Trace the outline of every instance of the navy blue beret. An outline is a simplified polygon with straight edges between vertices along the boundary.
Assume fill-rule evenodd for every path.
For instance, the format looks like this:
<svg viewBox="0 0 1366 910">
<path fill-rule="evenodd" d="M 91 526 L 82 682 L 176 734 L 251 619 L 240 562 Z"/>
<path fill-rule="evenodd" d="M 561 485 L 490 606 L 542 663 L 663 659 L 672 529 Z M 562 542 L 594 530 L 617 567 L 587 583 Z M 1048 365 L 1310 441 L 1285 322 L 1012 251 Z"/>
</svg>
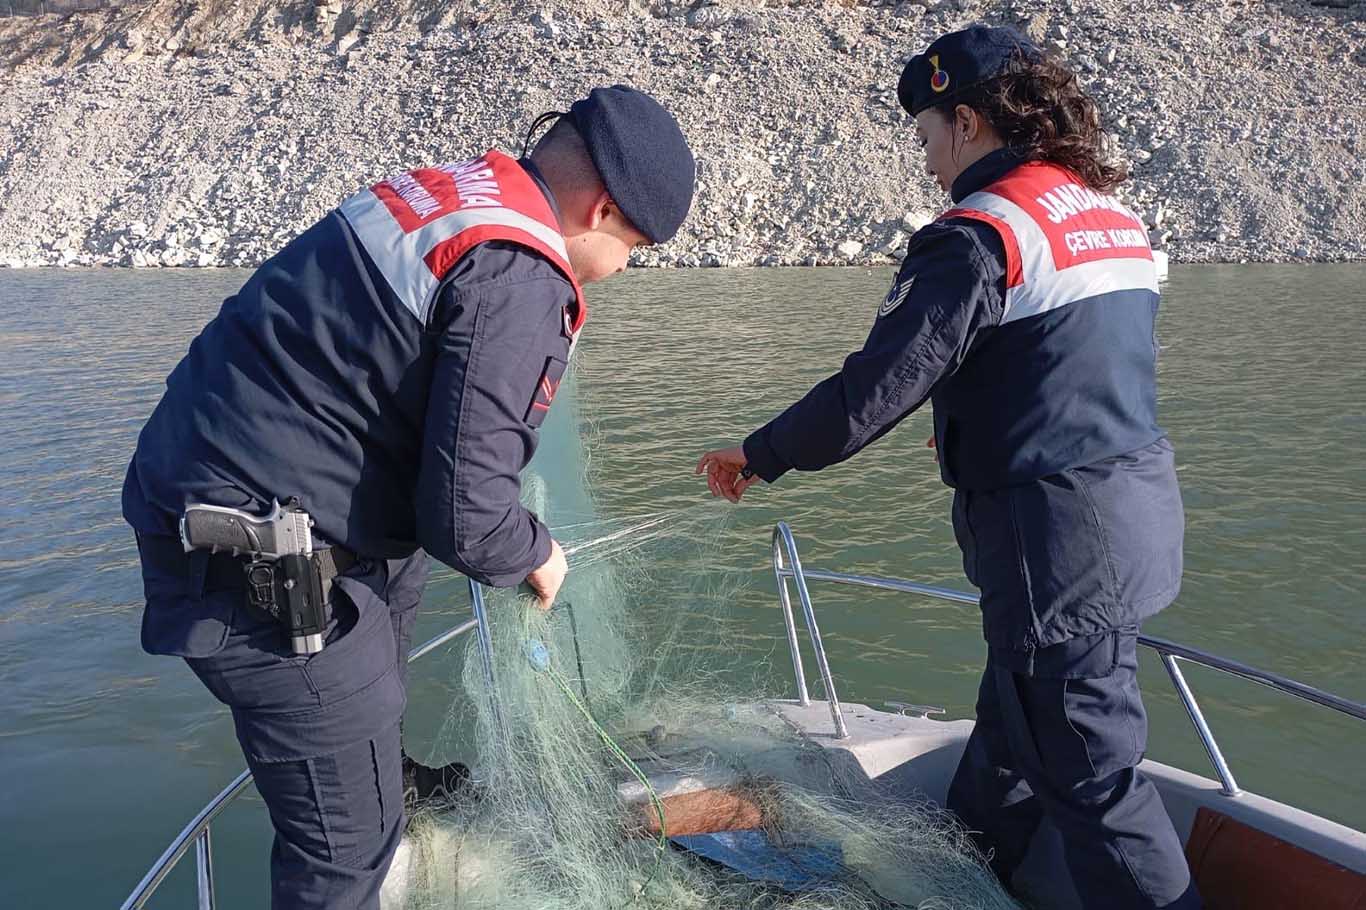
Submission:
<svg viewBox="0 0 1366 910">
<path fill-rule="evenodd" d="M 654 244 L 672 239 L 685 219 L 693 198 L 695 179 L 695 160 L 677 122 L 659 103 L 645 93 L 623 85 L 595 89 L 571 106 L 568 116 L 580 133 L 608 193 L 633 225 Z"/>
<path fill-rule="evenodd" d="M 912 58 L 903 70 L 897 89 L 900 105 L 913 116 L 934 105 L 957 98 L 969 89 L 1004 73 L 1013 60 L 1035 62 L 1043 59 L 1042 51 L 1026 37 L 1013 29 L 975 24 L 965 29 L 943 35 L 934 41 L 925 52 Z"/>
</svg>

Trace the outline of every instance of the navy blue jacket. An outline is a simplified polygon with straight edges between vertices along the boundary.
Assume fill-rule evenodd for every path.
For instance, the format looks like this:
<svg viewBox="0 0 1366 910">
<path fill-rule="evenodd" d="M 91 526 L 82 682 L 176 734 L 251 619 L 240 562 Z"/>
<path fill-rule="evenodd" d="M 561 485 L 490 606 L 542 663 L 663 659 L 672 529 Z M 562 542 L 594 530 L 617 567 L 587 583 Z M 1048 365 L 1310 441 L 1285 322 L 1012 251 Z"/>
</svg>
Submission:
<svg viewBox="0 0 1366 910">
<path fill-rule="evenodd" d="M 985 636 L 998 661 L 1026 667 L 1033 650 L 1077 637 L 1134 625 L 1172 601 L 1179 587 L 1184 520 L 1170 446 L 1155 421 L 1155 347 L 1152 334 L 1153 304 L 1144 303 L 1139 312 L 1071 321 L 1064 332 L 1049 333 L 1051 345 L 1063 338 L 1072 350 L 1017 350 L 1024 333 L 1012 333 L 1009 351 L 1001 345 L 1006 269 L 1004 244 L 995 229 L 979 220 L 952 218 L 928 224 L 911 238 L 906 256 L 862 349 L 848 356 L 841 369 L 744 441 L 749 467 L 770 483 L 789 470 L 818 470 L 851 457 L 933 397 L 938 429 L 950 418 L 971 424 L 973 391 L 1032 358 L 1034 377 L 1020 375 L 1016 398 L 1035 399 L 1066 369 L 1082 384 L 1086 375 L 1073 369 L 1082 352 L 1111 350 L 1121 366 L 1092 385 L 1118 391 L 1095 397 L 1101 406 L 1072 409 L 1069 402 L 1046 400 L 1041 407 L 1059 414 L 1034 436 L 1058 431 L 1088 442 L 1074 447 L 1054 438 L 1022 460 L 1020 443 L 973 437 L 971 445 L 940 446 L 941 476 L 955 490 L 954 525 L 969 580 L 981 589 Z M 1012 152 L 990 154 L 961 173 L 951 190 L 955 202 L 996 181 L 1021 163 Z M 991 425 L 994 415 L 981 411 L 979 423 Z M 977 396 L 977 406 L 986 409 L 990 396 Z"/>
<path fill-rule="evenodd" d="M 143 534 L 173 535 L 186 503 L 199 502 L 263 511 L 272 498 L 300 497 L 324 543 L 339 544 L 365 557 L 400 558 L 421 550 L 485 584 L 513 586 L 550 556 L 550 534 L 521 504 L 519 474 L 534 452 L 544 411 L 531 408 L 547 366 L 568 361 L 570 342 L 563 313 L 577 299 L 569 282 L 542 255 L 515 244 L 492 240 L 474 247 L 445 276 L 427 324 L 421 325 L 395 298 L 343 219 L 334 210 L 260 267 L 202 331 L 168 379 L 165 393 L 142 432 L 124 486 L 123 511 L 133 528 Z M 554 200 L 529 163 L 523 161 L 549 199 Z"/>
</svg>

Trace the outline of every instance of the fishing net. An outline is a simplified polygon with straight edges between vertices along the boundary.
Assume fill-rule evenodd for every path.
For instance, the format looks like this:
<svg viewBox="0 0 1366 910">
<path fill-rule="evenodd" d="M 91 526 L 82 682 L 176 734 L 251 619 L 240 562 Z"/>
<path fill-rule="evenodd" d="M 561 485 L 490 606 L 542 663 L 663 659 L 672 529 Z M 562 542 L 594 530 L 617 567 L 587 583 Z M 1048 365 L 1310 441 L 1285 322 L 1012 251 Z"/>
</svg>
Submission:
<svg viewBox="0 0 1366 910">
<path fill-rule="evenodd" d="M 526 485 L 528 498 L 565 547 L 572 570 L 553 612 L 543 613 L 515 591 L 486 591 L 493 660 L 491 688 L 474 639 L 463 661 L 461 689 L 442 735 L 461 739 L 475 780 L 452 804 L 413 819 L 404 853 L 404 887 L 386 906 L 425 910 L 627 910 L 631 908 L 800 908 L 804 910 L 912 907 L 931 910 L 1015 908 L 958 828 L 933 806 L 896 799 L 810 741 L 757 697 L 767 669 L 735 661 L 737 626 L 729 619 L 740 586 L 711 553 L 724 511 L 708 506 L 618 520 L 597 516 L 585 482 L 572 383 L 565 383 Z"/>
</svg>

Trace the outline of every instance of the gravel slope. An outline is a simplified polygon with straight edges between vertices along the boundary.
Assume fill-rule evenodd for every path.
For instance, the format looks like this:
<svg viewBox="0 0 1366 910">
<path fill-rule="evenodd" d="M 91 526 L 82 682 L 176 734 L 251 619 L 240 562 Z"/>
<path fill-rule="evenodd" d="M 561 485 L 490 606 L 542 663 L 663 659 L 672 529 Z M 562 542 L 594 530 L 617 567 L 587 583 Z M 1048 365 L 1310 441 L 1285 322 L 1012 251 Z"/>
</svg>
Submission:
<svg viewBox="0 0 1366 910">
<path fill-rule="evenodd" d="M 155 0 L 127 8 L 61 17 L 0 19 L 0 265 L 249 266 L 258 262 L 360 185 L 419 164 L 461 158 L 494 145 L 515 152 L 534 115 L 564 106 L 594 85 L 626 81 L 652 92 L 676 112 L 699 157 L 700 193 L 689 222 L 672 244 L 638 254 L 645 265 L 835 264 L 890 261 L 913 230 L 947 203 L 926 175 L 893 90 L 903 62 L 936 35 L 975 20 L 1016 23 L 1082 71 L 1135 175 L 1123 191 L 1176 261 L 1366 259 L 1366 6 L 1105 0 L 1034 3 L 922 0 L 891 5 L 685 5 L 634 0 L 510 3 L 363 2 L 350 6 L 270 1 L 185 4 Z"/>
</svg>

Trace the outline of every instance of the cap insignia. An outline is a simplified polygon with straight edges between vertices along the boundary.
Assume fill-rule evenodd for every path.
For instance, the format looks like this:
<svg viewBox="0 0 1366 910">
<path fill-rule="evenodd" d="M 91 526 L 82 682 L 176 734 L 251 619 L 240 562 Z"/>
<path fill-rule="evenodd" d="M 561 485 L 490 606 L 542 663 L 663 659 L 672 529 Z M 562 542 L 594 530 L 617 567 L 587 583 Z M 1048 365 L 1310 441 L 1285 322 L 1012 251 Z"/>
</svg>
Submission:
<svg viewBox="0 0 1366 910">
<path fill-rule="evenodd" d="M 933 68 L 933 72 L 930 78 L 930 86 L 933 91 L 937 93 L 941 93 L 947 89 L 950 81 L 950 77 L 944 70 L 940 69 L 939 62 L 939 55 L 933 55 L 928 58 L 930 63 Z"/>
</svg>

